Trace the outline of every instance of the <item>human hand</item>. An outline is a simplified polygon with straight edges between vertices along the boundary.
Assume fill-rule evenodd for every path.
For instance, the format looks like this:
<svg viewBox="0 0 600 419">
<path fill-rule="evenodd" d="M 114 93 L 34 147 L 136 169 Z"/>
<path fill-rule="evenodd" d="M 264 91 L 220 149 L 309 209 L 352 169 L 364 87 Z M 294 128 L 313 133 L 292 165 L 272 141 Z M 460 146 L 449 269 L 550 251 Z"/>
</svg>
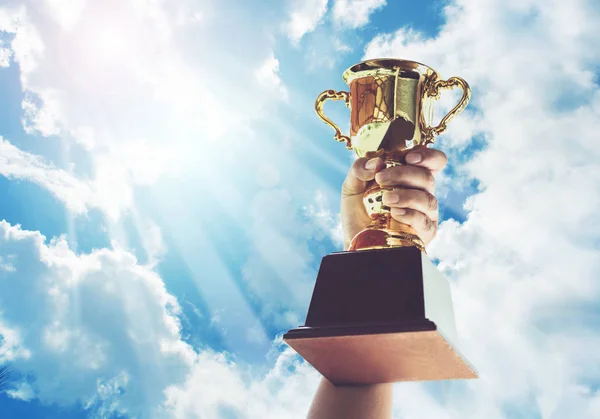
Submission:
<svg viewBox="0 0 600 419">
<path fill-rule="evenodd" d="M 406 165 L 397 166 L 386 169 L 384 162 L 381 158 L 368 159 L 362 158 L 356 160 L 349 171 L 342 187 L 341 212 L 342 227 L 344 234 L 344 248 L 347 249 L 353 237 L 370 224 L 370 218 L 367 214 L 363 204 L 363 195 L 370 181 L 374 180 L 382 187 L 393 189 L 383 194 L 383 203 L 391 208 L 391 216 L 397 221 L 411 226 L 426 246 L 431 241 L 437 232 L 438 220 L 438 202 L 434 195 L 435 191 L 435 181 L 434 174 L 442 170 L 446 165 L 448 159 L 442 151 L 424 147 L 416 147 L 406 155 Z"/>
</svg>

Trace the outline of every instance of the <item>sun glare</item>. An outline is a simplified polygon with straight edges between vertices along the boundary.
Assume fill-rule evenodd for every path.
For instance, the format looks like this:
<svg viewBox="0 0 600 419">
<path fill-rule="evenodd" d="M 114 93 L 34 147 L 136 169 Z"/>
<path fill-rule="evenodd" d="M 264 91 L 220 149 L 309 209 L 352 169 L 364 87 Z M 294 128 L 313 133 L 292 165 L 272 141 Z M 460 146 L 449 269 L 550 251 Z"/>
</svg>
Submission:
<svg viewBox="0 0 600 419">
<path fill-rule="evenodd" d="M 79 42 L 85 55 L 97 63 L 110 64 L 127 58 L 128 52 L 131 52 L 132 34 L 128 34 L 124 28 L 113 25 L 107 25 L 103 22 L 97 22 L 95 25 L 83 31 Z"/>
<path fill-rule="evenodd" d="M 126 56 L 128 39 L 127 34 L 121 28 L 115 27 L 105 27 L 100 30 L 93 31 L 90 35 L 89 44 L 93 50 L 95 56 L 102 60 L 110 61 L 123 59 Z"/>
<path fill-rule="evenodd" d="M 112 22 L 105 19 L 86 19 L 85 24 L 79 25 L 63 42 L 60 55 L 64 71 L 68 72 L 71 79 L 84 88 L 89 93 L 102 95 L 127 91 L 126 72 L 139 58 L 139 37 L 135 30 L 118 20 Z"/>
</svg>

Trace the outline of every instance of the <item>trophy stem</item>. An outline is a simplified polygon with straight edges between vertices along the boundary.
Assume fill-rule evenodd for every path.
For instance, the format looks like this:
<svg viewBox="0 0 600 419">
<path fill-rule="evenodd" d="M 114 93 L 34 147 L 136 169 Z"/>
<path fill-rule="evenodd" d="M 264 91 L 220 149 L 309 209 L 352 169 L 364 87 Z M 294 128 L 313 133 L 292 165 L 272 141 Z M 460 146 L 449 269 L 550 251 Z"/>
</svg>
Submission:
<svg viewBox="0 0 600 419">
<path fill-rule="evenodd" d="M 368 227 L 357 234 L 351 241 L 348 251 L 352 251 L 395 248 L 400 247 L 416 247 L 424 253 L 426 253 L 425 247 L 423 242 L 409 225 L 403 224 L 396 221 L 389 214 L 378 214 L 373 217 L 371 222 Z"/>
<path fill-rule="evenodd" d="M 402 247 L 416 247 L 424 253 L 426 253 L 424 244 L 411 226 L 399 222 L 392 218 L 389 207 L 383 204 L 383 194 L 385 190 L 378 185 L 375 181 L 371 181 L 366 190 L 363 196 L 363 201 L 366 210 L 371 219 L 371 222 L 368 227 L 357 234 L 352 240 L 350 244 L 349 251 L 384 249 Z M 401 165 L 406 151 L 400 153 L 381 150 L 382 151 L 366 157 L 370 158 L 375 156 L 383 158 L 387 168 L 391 167 Z"/>
</svg>

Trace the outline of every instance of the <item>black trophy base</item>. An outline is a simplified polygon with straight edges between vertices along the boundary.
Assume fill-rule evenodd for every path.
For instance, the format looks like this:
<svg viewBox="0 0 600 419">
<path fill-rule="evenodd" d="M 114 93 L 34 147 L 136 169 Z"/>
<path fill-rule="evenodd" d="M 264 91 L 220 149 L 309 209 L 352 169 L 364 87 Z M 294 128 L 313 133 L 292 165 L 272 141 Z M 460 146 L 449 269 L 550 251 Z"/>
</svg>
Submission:
<svg viewBox="0 0 600 419">
<path fill-rule="evenodd" d="M 458 352 L 455 345 L 456 337 L 449 284 L 424 254 L 416 248 L 396 248 L 381 250 L 336 253 L 323 258 L 308 313 L 305 326 L 293 329 L 284 335 L 284 340 L 325 377 L 335 384 L 370 384 L 392 382 L 476 378 L 476 372 Z"/>
</svg>

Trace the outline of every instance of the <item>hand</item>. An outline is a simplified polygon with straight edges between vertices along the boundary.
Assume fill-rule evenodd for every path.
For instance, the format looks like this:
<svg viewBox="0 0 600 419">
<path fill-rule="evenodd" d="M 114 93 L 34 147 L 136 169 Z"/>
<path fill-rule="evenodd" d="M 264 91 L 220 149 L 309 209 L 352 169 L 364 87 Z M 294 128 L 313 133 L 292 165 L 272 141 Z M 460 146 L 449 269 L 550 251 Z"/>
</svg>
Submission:
<svg viewBox="0 0 600 419">
<path fill-rule="evenodd" d="M 429 244 L 437 232 L 438 221 L 439 217 L 437 200 L 434 195 L 435 191 L 435 184 L 434 173 L 441 171 L 447 163 L 447 156 L 441 151 L 424 147 L 416 147 L 406 155 L 406 165 L 392 167 L 386 169 L 383 160 L 379 158 L 369 160 L 365 158 L 357 159 L 350 170 L 342 187 L 341 212 L 342 225 L 344 233 L 344 249 L 348 248 L 350 242 L 355 235 L 369 225 L 370 221 L 363 204 L 363 194 L 369 181 L 375 179 L 380 186 L 394 189 L 384 193 L 383 203 L 391 208 L 391 215 L 397 221 L 412 226 L 425 245 Z"/>
</svg>

